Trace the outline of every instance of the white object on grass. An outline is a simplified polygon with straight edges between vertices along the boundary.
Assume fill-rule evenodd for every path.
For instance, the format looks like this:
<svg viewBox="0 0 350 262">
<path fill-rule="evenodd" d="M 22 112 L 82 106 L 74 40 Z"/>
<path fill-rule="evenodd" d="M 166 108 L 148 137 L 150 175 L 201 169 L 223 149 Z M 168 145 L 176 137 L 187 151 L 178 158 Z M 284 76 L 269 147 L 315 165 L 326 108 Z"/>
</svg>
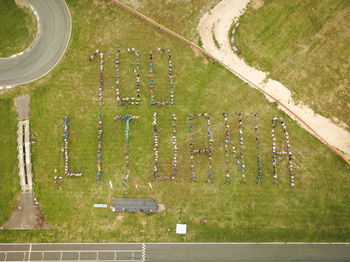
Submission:
<svg viewBox="0 0 350 262">
<path fill-rule="evenodd" d="M 176 234 L 186 234 L 187 230 L 187 224 L 176 224 Z"/>
<path fill-rule="evenodd" d="M 94 204 L 94 208 L 107 208 L 107 204 Z"/>
</svg>

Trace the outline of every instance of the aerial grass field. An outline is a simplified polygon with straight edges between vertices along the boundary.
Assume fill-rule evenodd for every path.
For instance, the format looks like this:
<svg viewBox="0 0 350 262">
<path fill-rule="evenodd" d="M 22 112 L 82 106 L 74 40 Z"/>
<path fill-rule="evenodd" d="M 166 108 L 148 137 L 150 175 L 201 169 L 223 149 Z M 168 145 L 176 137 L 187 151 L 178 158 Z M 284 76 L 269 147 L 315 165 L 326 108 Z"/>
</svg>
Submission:
<svg viewBox="0 0 350 262">
<path fill-rule="evenodd" d="M 51 230 L 8 230 L 0 231 L 0 242 L 220 242 L 243 241 L 349 241 L 350 231 L 350 169 L 340 157 L 300 127 L 273 104 L 267 102 L 262 94 L 251 88 L 218 64 L 200 55 L 188 46 L 109 1 L 83 1 L 67 1 L 73 20 L 72 37 L 65 55 L 59 64 L 49 75 L 28 85 L 0 92 L 0 141 L 2 149 L 0 153 L 0 226 L 9 218 L 19 193 L 16 147 L 16 122 L 13 98 L 25 94 L 31 94 L 31 110 L 32 160 L 36 194 Z M 158 1 L 138 1 L 138 10 L 196 42 L 195 29 L 202 13 L 218 1 Z M 117 106 L 115 88 L 115 54 L 118 48 L 138 48 L 140 52 L 141 102 L 139 106 Z M 175 85 L 175 102 L 173 106 L 151 106 L 149 79 L 149 52 L 159 47 L 171 50 Z M 213 136 L 213 184 L 208 182 L 208 156 L 203 154 L 195 155 L 196 183 L 191 183 L 188 116 L 192 113 L 210 113 Z M 290 187 L 287 158 L 279 156 L 278 165 L 280 185 L 273 186 L 271 121 L 274 116 L 282 116 L 286 122 L 294 155 L 295 187 Z M 247 173 L 246 184 L 240 184 L 240 171 L 230 155 L 231 184 L 225 184 L 224 123 L 222 112 L 228 112 L 231 138 L 235 146 L 239 146 L 238 112 L 243 112 L 244 145 Z M 113 197 L 136 197 L 153 198 L 165 206 L 165 211 L 148 216 L 143 213 L 113 213 L 108 209 L 93 209 L 93 203 L 111 203 Z M 178 172 L 174 180 L 159 181 L 152 178 L 154 160 L 152 114 L 158 112 L 159 146 L 159 176 L 172 175 L 172 113 L 177 115 Z M 135 56 L 121 52 L 119 62 L 121 83 L 120 90 L 122 96 L 136 96 Z M 170 92 L 167 55 L 157 54 L 154 58 L 153 74 L 156 87 L 155 94 L 160 100 L 168 100 Z M 130 122 L 129 161 L 131 173 L 126 193 L 121 184 L 125 176 L 125 120 L 113 120 L 113 116 L 131 114 L 141 117 Z M 67 114 L 69 121 L 69 168 L 71 172 L 83 172 L 83 177 L 69 178 L 64 176 L 64 161 L 62 157 L 64 118 Z M 97 49 L 105 51 L 103 105 L 98 104 L 99 60 L 89 61 L 89 56 Z M 257 112 L 263 173 L 263 185 L 257 185 L 256 143 L 252 113 Z M 208 147 L 206 120 L 197 117 L 193 122 L 195 147 Z M 100 184 L 96 183 L 97 162 L 98 114 L 103 114 L 102 172 Z M 180 220 L 188 225 L 187 236 L 175 235 L 175 225 Z M 63 176 L 60 190 L 53 184 L 54 168 Z M 282 130 L 279 125 L 276 129 L 279 149 L 285 149 Z M 200 225 L 201 219 L 208 219 L 208 224 Z M 108 185 L 109 180 L 113 185 L 113 191 Z M 139 189 L 134 188 L 134 183 L 138 183 Z M 174 11 L 170 16 L 169 8 Z"/>
<path fill-rule="evenodd" d="M 264 3 L 259 9 L 255 10 L 253 5 L 249 5 L 246 12 L 239 18 L 240 26 L 236 33 L 236 45 L 242 52 L 242 56 L 247 63 L 263 71 L 270 73 L 269 77 L 279 81 L 292 90 L 295 98 L 311 106 L 314 111 L 332 119 L 335 123 L 339 123 L 350 131 L 350 91 L 349 87 L 350 81 L 349 73 L 350 67 L 350 32 L 349 28 L 350 18 L 350 2 L 342 0 L 310 1 L 291 1 L 275 0 L 273 1 L 259 1 Z"/>
<path fill-rule="evenodd" d="M 0 57 L 7 57 L 25 50 L 27 48 L 28 48 L 33 41 L 35 37 L 37 29 L 37 22 L 35 17 L 33 13 L 30 8 L 26 6 L 18 7 L 14 0 L 2 0 L 0 3 L 0 15 L 2 23 L 0 29 Z"/>
</svg>

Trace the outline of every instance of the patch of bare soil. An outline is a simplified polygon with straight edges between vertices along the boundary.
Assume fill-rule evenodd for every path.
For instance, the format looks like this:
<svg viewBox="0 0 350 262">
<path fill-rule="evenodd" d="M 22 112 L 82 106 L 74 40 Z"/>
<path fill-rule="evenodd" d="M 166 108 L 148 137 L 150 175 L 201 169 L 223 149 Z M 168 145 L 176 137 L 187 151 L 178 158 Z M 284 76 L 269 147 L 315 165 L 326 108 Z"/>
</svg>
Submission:
<svg viewBox="0 0 350 262">
<path fill-rule="evenodd" d="M 332 39 L 328 37 L 329 33 L 336 28 L 341 28 L 341 30 L 339 30 L 339 37 L 344 39 L 348 38 L 350 33 L 350 29 L 348 25 L 348 19 L 350 15 L 350 8 L 346 8 L 337 14 L 335 18 L 330 20 L 329 22 L 325 24 L 323 28 L 315 35 L 313 36 L 317 39 L 319 39 L 325 41 L 329 41 L 334 40 L 332 41 L 337 41 L 337 39 Z"/>
<path fill-rule="evenodd" d="M 43 213 L 40 208 L 40 206 L 35 204 L 34 199 L 34 192 L 22 192 L 18 200 L 17 208 L 13 212 L 9 220 L 4 225 L 5 229 L 50 229 L 51 227 L 46 221 Z"/>
<path fill-rule="evenodd" d="M 158 204 L 158 208 L 157 212 L 161 212 L 165 210 L 165 205 L 163 204 Z"/>
<path fill-rule="evenodd" d="M 142 8 L 143 6 L 143 4 L 141 0 L 124 0 L 123 2 L 127 5 L 135 9 Z"/>
<path fill-rule="evenodd" d="M 28 7 L 29 9 L 29 5 L 27 1 L 25 0 L 15 0 L 16 3 L 18 7 L 24 8 L 22 7 Z"/>
<path fill-rule="evenodd" d="M 254 10 L 258 10 L 260 8 L 264 5 L 264 0 L 253 0 L 252 3 L 252 7 Z"/>
<path fill-rule="evenodd" d="M 201 57 L 203 58 L 203 62 L 204 64 L 208 64 L 209 62 L 207 57 L 203 55 L 201 51 L 200 51 L 196 48 L 195 47 L 191 47 L 191 48 L 194 53 L 196 57 Z"/>
</svg>

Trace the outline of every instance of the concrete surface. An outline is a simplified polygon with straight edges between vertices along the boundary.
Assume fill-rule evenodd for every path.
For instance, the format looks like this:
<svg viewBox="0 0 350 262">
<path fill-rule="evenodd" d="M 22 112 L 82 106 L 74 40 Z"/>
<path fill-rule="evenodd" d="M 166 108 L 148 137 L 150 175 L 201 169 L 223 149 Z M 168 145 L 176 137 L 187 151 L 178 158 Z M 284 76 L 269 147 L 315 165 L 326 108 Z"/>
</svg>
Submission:
<svg viewBox="0 0 350 262">
<path fill-rule="evenodd" d="M 21 121 L 19 122 L 18 123 L 18 128 L 17 135 L 18 133 L 17 142 L 18 159 L 19 175 L 20 179 L 20 183 L 22 190 L 24 190 L 27 183 L 26 182 L 25 164 L 24 157 L 23 138 L 23 126 Z"/>
<path fill-rule="evenodd" d="M 24 95 L 26 96 L 22 96 L 14 98 L 14 102 L 16 109 L 17 115 L 17 119 L 20 120 L 24 120 L 29 119 L 30 107 L 30 96 L 28 95 Z"/>
<path fill-rule="evenodd" d="M 24 121 L 19 121 L 18 124 L 17 151 L 18 149 L 18 163 L 20 180 L 20 184 L 23 192 L 28 190 L 31 191 L 33 188 L 33 178 L 31 160 L 31 149 L 30 138 L 29 123 L 29 119 Z"/>
</svg>

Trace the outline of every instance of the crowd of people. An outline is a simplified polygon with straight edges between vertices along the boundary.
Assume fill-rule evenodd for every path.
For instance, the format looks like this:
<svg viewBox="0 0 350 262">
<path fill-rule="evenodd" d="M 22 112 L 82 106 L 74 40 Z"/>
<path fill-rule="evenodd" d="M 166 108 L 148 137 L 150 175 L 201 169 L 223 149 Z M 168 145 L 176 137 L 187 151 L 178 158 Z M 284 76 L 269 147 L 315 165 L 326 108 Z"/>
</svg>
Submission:
<svg viewBox="0 0 350 262">
<path fill-rule="evenodd" d="M 100 57 L 100 66 L 99 85 L 99 103 L 102 104 L 103 96 L 102 97 L 103 85 L 103 72 L 104 56 L 104 52 L 102 51 L 96 50 L 92 56 L 91 55 L 89 61 L 93 61 L 95 57 L 99 55 Z"/>
<path fill-rule="evenodd" d="M 241 162 L 237 164 L 240 164 L 242 172 L 241 179 L 241 183 L 246 183 L 246 171 L 244 155 L 244 147 L 243 130 L 243 124 L 242 119 L 243 115 L 242 112 L 238 112 L 239 120 L 238 128 L 239 128 L 240 152 Z M 234 148 L 233 150 L 235 150 Z"/>
<path fill-rule="evenodd" d="M 97 169 L 96 182 L 99 183 L 100 181 L 101 171 L 102 173 L 101 163 L 102 145 L 102 116 L 103 115 L 99 114 L 98 119 L 98 143 L 97 160 Z"/>
<path fill-rule="evenodd" d="M 115 64 L 116 70 L 116 97 L 118 105 L 122 106 L 127 105 L 139 105 L 140 101 L 139 96 L 140 98 L 140 84 L 139 63 L 139 52 L 137 49 L 133 48 L 122 49 L 122 51 L 119 47 L 117 50 L 116 57 L 116 66 Z M 137 74 L 136 81 L 136 98 L 134 97 L 129 97 L 121 98 L 120 95 L 120 84 L 119 63 L 119 53 L 121 52 L 134 52 L 136 56 L 136 69 L 133 69 L 133 72 Z"/>
<path fill-rule="evenodd" d="M 195 179 L 194 158 L 194 154 L 196 153 L 200 153 L 204 152 L 209 154 L 209 175 L 208 182 L 213 182 L 212 177 L 213 179 L 213 173 L 212 169 L 213 157 L 212 158 L 213 150 L 213 136 L 210 125 L 210 115 L 206 113 L 201 113 L 203 114 L 189 114 L 189 123 L 190 143 L 190 159 L 191 177 L 191 181 L 196 181 Z M 194 117 L 206 117 L 207 119 L 207 132 L 209 143 L 209 148 L 207 149 L 195 149 L 193 145 L 193 121 Z"/>
<path fill-rule="evenodd" d="M 68 118 L 69 117 L 65 116 L 64 121 L 64 141 L 65 145 L 64 149 L 65 163 L 65 175 L 72 177 L 73 176 L 82 176 L 82 173 L 73 173 L 69 172 L 69 165 L 68 148 Z"/>
<path fill-rule="evenodd" d="M 235 36 L 236 30 L 239 25 L 239 22 L 237 22 L 234 26 L 232 31 L 231 38 L 231 44 L 232 48 L 237 54 L 241 54 L 241 51 L 236 47 L 235 42 Z"/>
<path fill-rule="evenodd" d="M 245 176 L 246 178 L 246 173 L 244 156 L 243 145 L 243 129 L 242 118 L 242 114 L 241 112 L 237 115 L 239 115 L 239 133 L 240 141 L 239 139 L 240 149 L 240 161 L 237 152 L 236 147 L 232 145 L 232 153 L 235 159 L 236 164 L 241 167 L 240 168 L 242 173 L 241 176 L 241 183 L 246 183 Z M 229 143 L 232 144 L 230 140 L 229 127 L 228 120 L 228 116 L 226 112 L 223 112 L 224 119 L 226 131 L 225 134 L 225 169 L 226 167 L 225 183 L 230 183 L 229 166 L 229 148 L 228 150 Z"/>
<path fill-rule="evenodd" d="M 154 86 L 155 88 L 153 77 L 153 53 L 157 52 L 154 49 L 151 53 L 150 51 L 150 70 L 149 74 L 150 82 L 151 95 L 152 105 L 172 105 L 174 102 L 174 93 L 173 89 L 174 85 L 173 78 L 173 68 L 171 59 L 171 55 L 170 50 L 167 50 L 168 56 L 169 69 L 170 89 L 170 101 L 163 102 L 161 101 L 156 101 L 154 93 Z M 167 51 L 164 49 L 158 48 L 157 51 L 161 53 L 165 53 Z"/>
<path fill-rule="evenodd" d="M 273 164 L 274 182 L 275 186 L 279 184 L 278 178 L 277 165 L 277 156 L 280 155 L 288 155 L 289 164 L 290 184 L 293 188 L 295 186 L 294 179 L 293 163 L 293 159 L 290 142 L 289 141 L 289 136 L 285 122 L 282 117 L 274 117 L 272 121 L 272 128 L 273 126 L 272 133 L 272 144 Z M 276 149 L 276 138 L 275 133 L 276 121 L 280 121 L 281 122 L 281 126 L 283 130 L 287 146 L 286 150 L 278 151 Z"/>
<path fill-rule="evenodd" d="M 154 140 L 154 144 L 153 149 L 155 156 L 154 168 L 153 173 L 153 177 L 156 178 L 157 178 L 157 174 L 158 168 L 157 169 L 158 155 L 158 137 L 157 120 L 157 113 L 154 113 L 153 116 L 152 124 L 153 126 Z"/>
<path fill-rule="evenodd" d="M 256 140 L 256 148 L 257 162 L 258 170 L 257 183 L 261 185 L 262 183 L 262 168 L 260 156 L 260 145 L 258 129 L 257 120 L 257 113 L 254 113 L 254 125 Z"/>
<path fill-rule="evenodd" d="M 68 177 L 69 172 L 68 155 L 68 118 L 69 117 L 65 116 L 64 121 L 64 141 L 65 145 L 64 148 L 65 169 L 65 173 Z"/>
<path fill-rule="evenodd" d="M 130 175 L 129 157 L 129 122 L 133 119 L 138 119 L 139 117 L 140 116 L 126 115 L 121 115 L 119 116 L 115 116 L 114 119 L 116 120 L 121 119 L 126 120 L 126 137 L 125 142 L 126 140 L 125 151 L 125 157 L 126 173 L 125 180 L 129 180 L 128 179 Z"/>
<path fill-rule="evenodd" d="M 213 160 L 213 136 L 210 124 L 210 115 L 206 113 L 200 114 L 189 114 L 190 151 L 191 181 L 196 181 L 194 163 L 194 155 L 197 153 L 207 153 L 209 157 L 209 177 L 208 182 L 212 182 L 213 174 L 212 168 Z M 277 166 L 277 157 L 285 154 L 288 158 L 288 166 L 290 178 L 290 186 L 295 187 L 293 164 L 293 156 L 289 139 L 289 134 L 284 119 L 280 117 L 276 117 L 272 119 L 272 145 L 274 184 L 279 185 Z M 223 112 L 225 127 L 225 144 L 224 148 L 225 154 L 225 183 L 230 183 L 229 164 L 229 149 L 232 144 L 232 153 L 235 159 L 236 164 L 240 167 L 241 173 L 241 183 L 246 183 L 246 169 L 244 155 L 243 122 L 243 116 L 242 111 L 238 113 L 239 149 L 234 146 L 230 138 L 228 119 L 228 114 Z M 173 151 L 173 171 L 171 176 L 157 176 L 159 153 L 158 149 L 159 141 L 159 137 L 157 123 L 157 113 L 153 113 L 152 123 L 154 135 L 154 144 L 153 148 L 155 157 L 153 176 L 156 179 L 174 179 L 177 172 L 177 160 L 176 121 L 176 115 L 172 113 L 172 119 L 173 133 L 172 137 Z M 197 117 L 204 117 L 207 121 L 207 131 L 209 147 L 200 149 L 194 147 L 193 140 L 193 120 Z M 121 115 L 113 117 L 116 120 L 121 119 L 126 120 L 125 155 L 126 174 L 125 181 L 130 177 L 129 157 L 129 133 L 130 121 L 140 117 L 131 115 Z M 64 117 L 64 141 L 65 145 L 62 150 L 65 163 L 65 174 L 70 177 L 75 176 L 82 176 L 82 173 L 73 173 L 69 172 L 68 141 L 68 116 Z M 253 113 L 256 145 L 256 152 L 258 172 L 257 179 L 257 184 L 262 184 L 262 168 L 260 152 L 260 144 L 257 120 L 257 113 Z M 101 164 L 102 144 L 102 115 L 98 114 L 98 139 L 97 162 L 97 169 L 96 182 L 99 183 L 102 170 Z M 286 147 L 281 150 L 277 151 L 277 141 L 275 133 L 277 122 L 280 122 L 284 135 Z"/>
<path fill-rule="evenodd" d="M 173 177 L 176 176 L 177 172 L 177 148 L 176 131 L 176 115 L 174 114 L 172 114 L 172 118 L 173 132 L 173 154 L 174 152 L 173 159 Z"/>
<path fill-rule="evenodd" d="M 140 105 L 140 85 L 139 62 L 139 50 L 134 48 L 130 48 L 124 49 L 118 48 L 116 55 L 116 65 L 115 63 L 116 71 L 116 98 L 118 105 L 122 106 L 133 105 Z M 150 54 L 150 75 L 149 73 L 151 94 L 152 105 L 172 105 L 174 102 L 174 94 L 173 67 L 171 59 L 171 54 L 169 50 L 158 48 L 157 50 L 153 50 Z M 157 51 L 165 54 L 167 50 L 169 67 L 170 91 L 170 100 L 165 102 L 155 100 L 154 90 L 153 69 L 153 54 Z M 119 60 L 119 52 L 134 52 L 136 57 L 136 68 L 132 71 L 137 74 L 136 79 L 136 97 L 131 96 L 129 97 L 121 97 L 120 92 L 120 83 Z M 103 79 L 104 57 L 104 51 L 97 50 L 90 56 L 89 61 L 93 61 L 97 55 L 100 57 L 100 63 L 99 86 L 99 104 L 102 104 L 103 98 Z"/>
<path fill-rule="evenodd" d="M 227 115 L 224 111 L 223 113 L 225 124 L 226 131 L 225 134 L 225 143 L 224 147 L 225 155 L 225 183 L 229 184 L 230 183 L 229 166 L 229 153 L 228 149 L 229 137 L 229 127 Z M 238 158 L 236 157 L 238 156 L 234 155 L 235 158 Z"/>
<path fill-rule="evenodd" d="M 155 160 L 153 173 L 153 177 L 156 179 L 161 180 L 168 179 L 172 179 L 176 176 L 177 170 L 177 154 L 176 133 L 176 115 L 172 113 L 173 136 L 172 137 L 173 151 L 174 155 L 173 156 L 173 172 L 171 176 L 157 176 L 158 166 L 158 157 L 159 153 L 158 148 L 159 139 L 157 125 L 157 113 L 154 113 L 152 122 L 154 135 L 154 144 L 153 148 L 155 156 Z"/>
<path fill-rule="evenodd" d="M 54 176 L 54 181 L 53 179 L 54 186 L 55 184 L 57 189 L 58 188 L 59 190 L 63 190 L 62 189 L 60 185 L 60 181 L 62 180 L 62 177 L 61 176 L 57 177 L 59 176 Z"/>
</svg>

